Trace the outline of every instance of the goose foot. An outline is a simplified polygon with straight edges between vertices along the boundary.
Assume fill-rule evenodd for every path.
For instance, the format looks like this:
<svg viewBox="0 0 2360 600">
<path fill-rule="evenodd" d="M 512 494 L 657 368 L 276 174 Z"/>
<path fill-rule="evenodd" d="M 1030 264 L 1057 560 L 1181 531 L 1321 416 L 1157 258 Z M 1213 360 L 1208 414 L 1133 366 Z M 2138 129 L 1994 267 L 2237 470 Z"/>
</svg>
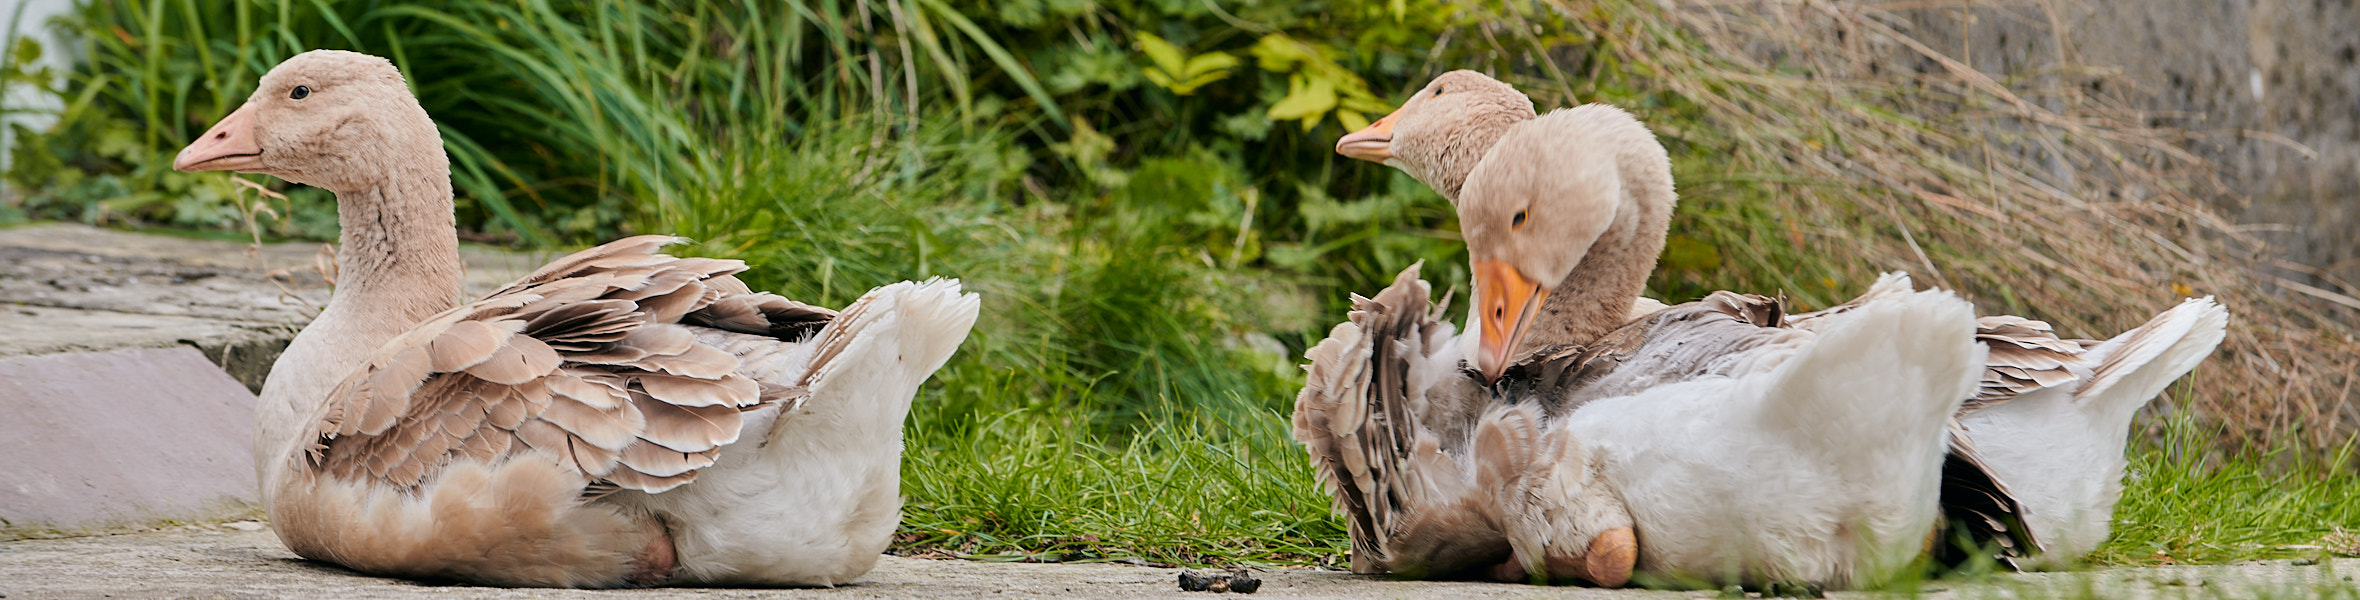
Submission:
<svg viewBox="0 0 2360 600">
<path fill-rule="evenodd" d="M 670 577 L 678 566 L 678 558 L 675 546 L 667 528 L 659 527 L 658 533 L 630 564 L 629 584 L 640 587 L 650 587 L 660 584 Z"/>
<path fill-rule="evenodd" d="M 1517 558 L 1511 556 L 1509 560 L 1489 568 L 1488 575 L 1493 581 L 1505 583 L 1520 583 L 1529 581 L 1529 575 Z"/>
</svg>

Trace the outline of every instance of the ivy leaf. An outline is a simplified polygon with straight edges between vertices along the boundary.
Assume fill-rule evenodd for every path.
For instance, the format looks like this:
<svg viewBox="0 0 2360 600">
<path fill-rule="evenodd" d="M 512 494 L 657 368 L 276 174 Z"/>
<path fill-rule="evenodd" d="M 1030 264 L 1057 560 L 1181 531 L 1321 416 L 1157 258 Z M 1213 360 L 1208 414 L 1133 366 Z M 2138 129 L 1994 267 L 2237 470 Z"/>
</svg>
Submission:
<svg viewBox="0 0 2360 600">
<path fill-rule="evenodd" d="M 1136 35 L 1138 46 L 1152 64 L 1141 69 L 1142 76 L 1157 85 L 1180 95 L 1188 95 L 1198 88 L 1227 77 L 1227 70 L 1237 65 L 1239 61 L 1233 56 L 1220 52 L 1213 52 L 1189 58 L 1180 48 L 1152 34 L 1140 33 Z"/>
<path fill-rule="evenodd" d="M 1262 37 L 1250 51 L 1258 60 L 1258 65 L 1264 70 L 1276 72 L 1288 72 L 1294 70 L 1296 64 L 1312 61 L 1318 58 L 1312 48 L 1283 34 L 1274 33 Z"/>
<path fill-rule="evenodd" d="M 1187 60 L 1185 54 L 1178 47 L 1155 35 L 1142 32 L 1136 34 L 1138 47 L 1152 62 L 1154 68 L 1159 69 L 1168 77 L 1185 74 Z"/>
<path fill-rule="evenodd" d="M 1337 100 L 1334 82 L 1325 78 L 1309 77 L 1299 73 L 1290 77 L 1288 95 L 1272 105 L 1266 114 L 1274 120 L 1302 120 L 1306 130 L 1316 125 L 1325 113 L 1336 106 Z"/>
<path fill-rule="evenodd" d="M 1359 76 L 1329 57 L 1330 49 L 1296 40 L 1278 32 L 1263 36 L 1249 51 L 1256 57 L 1261 68 L 1276 73 L 1290 73 L 1288 94 L 1269 108 L 1268 113 L 1273 120 L 1299 120 L 1305 131 L 1314 129 L 1328 111 L 1342 109 L 1337 114 L 1340 123 L 1355 129 L 1367 126 L 1369 114 L 1389 112 L 1391 107 L 1376 99 Z"/>
<path fill-rule="evenodd" d="M 1199 77 L 1217 72 L 1224 72 L 1238 65 L 1240 61 L 1233 56 L 1222 52 L 1212 52 L 1191 58 L 1185 66 L 1185 73 L 1191 78 Z"/>
</svg>

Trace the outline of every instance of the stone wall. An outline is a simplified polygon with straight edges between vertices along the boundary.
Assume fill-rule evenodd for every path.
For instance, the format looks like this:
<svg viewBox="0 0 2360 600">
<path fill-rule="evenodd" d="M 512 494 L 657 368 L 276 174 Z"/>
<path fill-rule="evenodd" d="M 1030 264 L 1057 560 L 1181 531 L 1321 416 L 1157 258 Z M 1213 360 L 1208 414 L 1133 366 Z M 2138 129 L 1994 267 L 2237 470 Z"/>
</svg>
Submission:
<svg viewBox="0 0 2360 600">
<path fill-rule="evenodd" d="M 2188 146 L 2213 164 L 2232 193 L 2214 199 L 2216 206 L 2287 259 L 2326 274 L 2289 272 L 2284 275 L 2348 291 L 2360 276 L 2360 152 L 2360 3 L 2353 0 L 2143 0 L 2128 2 L 1953 2 L 1902 11 L 1915 37 L 1982 70 L 2021 82 L 2037 79 L 2063 62 L 2116 70 L 2117 76 L 2082 91 L 2105 95 L 2145 110 L 2150 123 L 2190 130 Z"/>
</svg>

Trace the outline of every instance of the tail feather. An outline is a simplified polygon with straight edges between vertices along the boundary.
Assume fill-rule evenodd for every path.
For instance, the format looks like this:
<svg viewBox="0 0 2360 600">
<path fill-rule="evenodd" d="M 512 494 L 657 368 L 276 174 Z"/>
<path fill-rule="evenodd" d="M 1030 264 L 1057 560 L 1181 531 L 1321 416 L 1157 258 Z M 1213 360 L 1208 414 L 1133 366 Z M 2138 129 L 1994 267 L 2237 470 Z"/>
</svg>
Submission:
<svg viewBox="0 0 2360 600">
<path fill-rule="evenodd" d="M 922 282 L 903 281 L 871 290 L 845 309 L 818 334 L 804 371 L 790 387 L 809 391 L 786 409 L 791 413 L 849 381 L 854 386 L 875 385 L 880 381 L 891 381 L 912 390 L 944 365 L 967 337 L 980 311 L 980 298 L 975 294 L 963 292 L 960 280 L 935 278 Z M 865 389 L 874 396 L 895 398 L 906 409 L 909 395 Z M 786 428 L 774 425 L 766 439 L 774 442 Z M 893 426 L 898 427 L 901 410 L 878 413 L 892 416 Z"/>
<path fill-rule="evenodd" d="M 917 355 L 918 370 L 930 372 L 940 367 L 966 338 L 979 312 L 980 300 L 974 293 L 961 293 L 962 283 L 956 279 L 932 278 L 922 283 L 904 281 L 877 288 L 864 295 L 841 313 L 819 335 L 819 345 L 800 384 L 808 387 L 830 373 L 853 343 L 889 333 L 898 334 L 892 341 L 903 356 Z"/>
<path fill-rule="evenodd" d="M 1979 379 L 1985 349 L 1974 341 L 1975 323 L 1971 306 L 1946 291 L 1892 293 L 1828 317 L 1813 342 L 1783 364 L 1768 390 L 1768 416 L 1822 444 L 1839 463 L 1867 461 L 1858 468 L 1882 471 L 1882 459 L 1895 458 L 1864 445 L 1884 442 L 1917 444 L 1940 439 L 1949 417 L 1972 392 Z M 1915 435 L 1894 430 L 1898 426 L 1925 430 Z"/>
<path fill-rule="evenodd" d="M 2033 561 L 2036 567 L 2070 564 L 2106 540 L 2126 465 L 2123 449 L 2130 423 L 2139 409 L 2199 363 L 2224 339 L 2228 314 L 2210 298 L 2188 300 L 2140 326 L 2090 348 L 2079 357 L 2089 368 L 2080 386 L 2069 393 L 2061 388 L 2044 390 L 1963 415 L 1960 419 L 1994 476 L 2007 482 L 2010 492 L 2023 508 L 2022 517 L 2044 552 Z"/>
<path fill-rule="evenodd" d="M 2087 354 L 2098 361 L 2088 382 L 2075 392 L 2076 399 L 2102 410 L 2134 410 L 2159 394 L 2171 383 L 2201 363 L 2224 338 L 2228 312 L 2209 296 L 2187 300 L 2140 326 L 2115 337 L 2090 350 Z"/>
</svg>

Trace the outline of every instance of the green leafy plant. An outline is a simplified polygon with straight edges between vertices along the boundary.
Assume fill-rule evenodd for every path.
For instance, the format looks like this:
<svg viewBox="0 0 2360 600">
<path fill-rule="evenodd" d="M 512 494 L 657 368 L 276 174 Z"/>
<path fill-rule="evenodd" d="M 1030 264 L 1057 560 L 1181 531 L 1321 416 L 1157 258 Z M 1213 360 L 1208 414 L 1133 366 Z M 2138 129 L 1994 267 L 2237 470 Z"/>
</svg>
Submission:
<svg viewBox="0 0 2360 600">
<path fill-rule="evenodd" d="M 1189 95 L 1198 88 L 1227 78 L 1230 69 L 1240 63 L 1233 55 L 1218 51 L 1190 56 L 1178 47 L 1152 34 L 1140 32 L 1135 34 L 1140 51 L 1149 59 L 1150 64 L 1142 68 L 1142 75 L 1151 82 L 1179 95 Z"/>
<path fill-rule="evenodd" d="M 1260 68 L 1271 72 L 1288 74 L 1286 94 L 1270 106 L 1266 113 L 1271 119 L 1298 121 L 1306 132 L 1318 125 L 1329 112 L 1333 111 L 1338 123 L 1348 130 L 1356 130 L 1367 126 L 1371 120 L 1368 115 L 1389 112 L 1392 107 L 1372 96 L 1361 77 L 1329 58 L 1329 51 L 1277 32 L 1262 37 L 1251 50 Z"/>
</svg>

